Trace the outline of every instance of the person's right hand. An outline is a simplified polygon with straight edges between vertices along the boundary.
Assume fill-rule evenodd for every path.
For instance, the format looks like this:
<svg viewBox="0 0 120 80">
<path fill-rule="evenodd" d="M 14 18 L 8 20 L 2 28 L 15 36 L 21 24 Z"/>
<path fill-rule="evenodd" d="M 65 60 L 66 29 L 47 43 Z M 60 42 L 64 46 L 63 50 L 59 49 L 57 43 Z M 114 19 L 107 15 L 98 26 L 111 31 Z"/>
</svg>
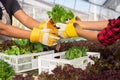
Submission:
<svg viewBox="0 0 120 80">
<path fill-rule="evenodd" d="M 69 38 L 78 37 L 78 35 L 75 29 L 74 23 L 66 23 L 68 24 L 60 23 L 56 23 L 56 25 L 59 29 L 58 30 L 58 35 L 62 38 Z"/>
<path fill-rule="evenodd" d="M 56 45 L 57 40 L 59 40 L 59 37 L 57 35 L 47 32 L 43 31 L 48 29 L 44 29 L 42 30 L 38 28 L 33 28 L 33 29 L 30 36 L 30 41 L 33 42 L 39 42 L 45 45 L 51 46 Z"/>
<path fill-rule="evenodd" d="M 50 20 L 41 22 L 39 26 L 39 29 L 43 29 L 47 31 L 46 32 L 52 33 L 56 33 L 57 35 L 58 31 L 58 30 L 55 25 L 53 21 L 52 20 L 51 18 Z"/>
</svg>

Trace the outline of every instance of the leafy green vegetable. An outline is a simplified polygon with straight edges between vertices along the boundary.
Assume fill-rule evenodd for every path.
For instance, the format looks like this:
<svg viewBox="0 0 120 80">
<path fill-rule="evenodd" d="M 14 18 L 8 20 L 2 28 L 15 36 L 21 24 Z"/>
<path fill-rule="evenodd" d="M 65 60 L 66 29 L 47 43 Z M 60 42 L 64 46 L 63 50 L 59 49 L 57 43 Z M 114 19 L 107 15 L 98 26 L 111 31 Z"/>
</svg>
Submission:
<svg viewBox="0 0 120 80">
<path fill-rule="evenodd" d="M 11 55 L 18 55 L 27 54 L 41 52 L 46 50 L 44 49 L 48 50 L 48 46 L 46 46 L 38 42 L 34 43 L 31 43 L 29 40 L 25 39 L 16 39 L 12 41 L 12 42 L 16 43 L 11 45 L 12 46 L 6 46 L 8 47 L 4 50 L 3 48 L 5 47 L 1 47 L 1 51 L 2 49 L 4 53 Z M 10 42 L 9 43 L 10 45 Z"/>
<path fill-rule="evenodd" d="M 15 46 L 12 46 L 11 49 L 9 49 L 5 50 L 5 53 L 12 55 L 16 54 L 14 55 L 20 55 L 20 51 L 19 47 Z"/>
<path fill-rule="evenodd" d="M 48 11 L 47 13 L 50 19 L 51 18 L 55 24 L 59 22 L 65 23 L 66 21 L 71 19 L 74 18 L 74 15 L 72 11 L 70 10 L 68 10 L 63 7 L 59 5 L 55 5 L 52 9 L 52 11 Z"/>
<path fill-rule="evenodd" d="M 16 75 L 15 74 L 15 72 L 12 67 L 13 66 L 9 66 L 11 65 L 6 62 L 0 59 L 0 79 L 3 80 L 12 80 L 12 76 Z"/>
<path fill-rule="evenodd" d="M 42 44 L 38 42 L 31 44 L 33 45 L 32 50 L 32 52 L 42 52 L 44 49 Z"/>
<path fill-rule="evenodd" d="M 89 50 L 85 47 L 80 47 L 74 46 L 70 48 L 70 49 L 65 52 L 65 54 L 66 58 L 71 60 L 72 59 L 73 59 L 85 56 L 87 51 Z"/>
<path fill-rule="evenodd" d="M 31 43 L 26 39 L 15 39 L 15 41 L 14 39 L 15 43 L 22 47 L 27 46 Z"/>
</svg>

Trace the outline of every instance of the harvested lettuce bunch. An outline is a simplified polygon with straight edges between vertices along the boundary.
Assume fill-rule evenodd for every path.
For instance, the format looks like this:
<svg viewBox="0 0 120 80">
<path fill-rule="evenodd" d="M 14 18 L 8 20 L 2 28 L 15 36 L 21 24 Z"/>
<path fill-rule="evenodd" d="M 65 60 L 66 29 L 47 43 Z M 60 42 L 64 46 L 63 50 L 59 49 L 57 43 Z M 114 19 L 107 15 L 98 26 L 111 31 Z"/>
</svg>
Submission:
<svg viewBox="0 0 120 80">
<path fill-rule="evenodd" d="M 89 50 L 85 47 L 80 47 L 74 46 L 70 48 L 69 47 L 69 51 L 68 49 L 65 53 L 66 58 L 70 60 L 72 59 L 79 58 L 85 56 L 86 56 L 86 52 Z"/>
<path fill-rule="evenodd" d="M 59 5 L 55 5 L 52 9 L 52 11 L 48 11 L 47 13 L 50 19 L 51 18 L 53 20 L 54 24 L 59 23 L 57 22 L 65 23 L 66 21 L 71 19 L 74 18 L 74 15 L 72 11 L 64 8 L 65 7 L 63 7 Z"/>
</svg>

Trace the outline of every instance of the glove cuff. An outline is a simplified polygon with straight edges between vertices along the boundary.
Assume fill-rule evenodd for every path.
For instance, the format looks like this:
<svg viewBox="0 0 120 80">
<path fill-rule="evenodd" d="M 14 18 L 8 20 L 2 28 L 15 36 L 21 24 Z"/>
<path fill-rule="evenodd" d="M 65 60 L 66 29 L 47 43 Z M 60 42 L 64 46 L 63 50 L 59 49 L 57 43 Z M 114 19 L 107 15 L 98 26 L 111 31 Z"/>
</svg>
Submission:
<svg viewBox="0 0 120 80">
<path fill-rule="evenodd" d="M 45 21 L 43 22 L 41 22 L 39 26 L 39 29 L 42 29 L 47 28 L 47 24 L 46 23 L 48 22 Z"/>
<path fill-rule="evenodd" d="M 33 28 L 33 29 L 30 36 L 30 42 L 37 42 L 39 37 L 40 31 L 41 30 L 37 28 Z"/>
<path fill-rule="evenodd" d="M 77 16 L 73 18 L 66 22 L 67 23 L 75 23 L 77 21 L 81 21 L 81 19 Z"/>
</svg>

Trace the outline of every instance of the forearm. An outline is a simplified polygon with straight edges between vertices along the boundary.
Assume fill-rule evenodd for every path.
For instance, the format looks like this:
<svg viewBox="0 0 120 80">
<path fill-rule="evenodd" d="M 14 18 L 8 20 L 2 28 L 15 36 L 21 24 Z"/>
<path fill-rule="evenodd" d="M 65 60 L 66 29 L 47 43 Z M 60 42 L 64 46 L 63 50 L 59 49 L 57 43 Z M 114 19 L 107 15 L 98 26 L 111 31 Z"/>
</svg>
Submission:
<svg viewBox="0 0 120 80">
<path fill-rule="evenodd" d="M 107 26 L 108 22 L 109 21 L 77 21 L 77 22 L 79 25 L 80 26 L 84 29 L 89 30 L 98 30 L 98 31 L 103 29 Z"/>
<path fill-rule="evenodd" d="M 78 28 L 76 28 L 76 30 L 77 34 L 81 37 L 83 37 L 89 40 L 96 41 L 98 41 L 97 36 L 99 32 L 95 31 L 92 31 L 82 30 Z"/>
<path fill-rule="evenodd" d="M 31 31 L 25 30 L 23 30 L 19 28 L 9 25 L 1 24 L 0 22 L 0 34 L 5 35 L 11 37 L 19 38 L 24 39 L 29 39 L 30 37 Z"/>
<path fill-rule="evenodd" d="M 27 27 L 32 29 L 34 27 L 38 27 L 40 23 L 36 20 L 29 16 L 23 11 L 21 10 L 17 10 L 19 11 L 15 12 L 14 17 L 15 15 L 15 19 L 16 17 L 21 23 Z"/>
<path fill-rule="evenodd" d="M 33 29 L 33 27 L 39 27 L 40 22 L 39 22 L 34 19 L 30 17 L 26 18 L 26 20 L 21 22 L 27 27 L 31 29 Z"/>
</svg>

